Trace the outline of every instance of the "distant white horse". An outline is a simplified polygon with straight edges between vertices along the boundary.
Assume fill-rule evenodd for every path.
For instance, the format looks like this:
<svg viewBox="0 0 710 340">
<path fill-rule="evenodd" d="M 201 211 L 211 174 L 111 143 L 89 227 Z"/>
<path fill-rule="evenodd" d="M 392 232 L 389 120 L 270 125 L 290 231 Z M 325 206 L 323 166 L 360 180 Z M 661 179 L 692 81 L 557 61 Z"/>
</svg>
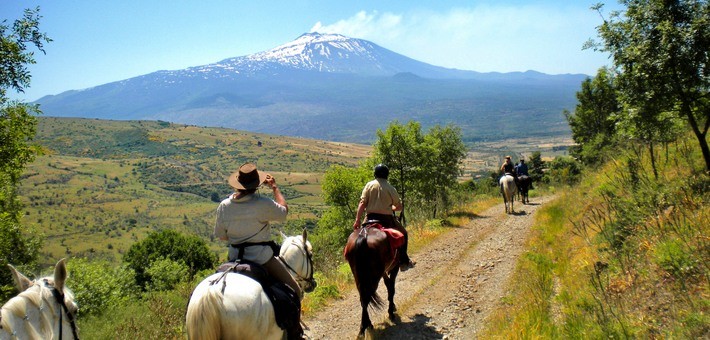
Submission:
<svg viewBox="0 0 710 340">
<path fill-rule="evenodd" d="M 77 328 L 75 322 L 75 317 L 78 309 L 72 293 L 64 285 L 67 276 L 67 272 L 64 258 L 56 264 L 53 277 L 49 276 L 34 281 L 30 280 L 10 265 L 9 266 L 16 284 L 21 293 L 11 299 L 2 306 L 0 317 L 0 339 L 78 339 Z"/>
<path fill-rule="evenodd" d="M 218 284 L 211 284 L 223 274 L 217 273 L 206 278 L 195 288 L 190 299 L 186 315 L 186 326 L 189 339 L 199 340 L 216 339 L 283 339 L 284 331 L 276 324 L 273 306 L 259 283 L 245 275 L 234 273 L 227 273 Z M 284 237 L 279 256 L 296 280 L 303 291 L 310 292 L 315 288 L 316 283 L 313 277 L 312 248 L 307 239 L 307 233 L 304 229 L 303 235 L 288 237 Z"/>
<path fill-rule="evenodd" d="M 513 176 L 507 174 L 502 176 L 499 181 L 501 193 L 503 197 L 505 205 L 505 213 L 514 213 L 513 202 L 514 204 L 514 196 L 517 189 L 514 178 Z"/>
</svg>

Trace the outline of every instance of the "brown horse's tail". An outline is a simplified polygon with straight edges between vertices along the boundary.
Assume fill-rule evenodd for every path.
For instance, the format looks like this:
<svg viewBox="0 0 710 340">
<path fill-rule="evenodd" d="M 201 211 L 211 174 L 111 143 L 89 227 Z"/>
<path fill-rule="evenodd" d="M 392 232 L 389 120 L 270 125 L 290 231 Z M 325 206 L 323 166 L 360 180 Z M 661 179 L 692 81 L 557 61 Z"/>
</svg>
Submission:
<svg viewBox="0 0 710 340">
<path fill-rule="evenodd" d="M 356 264 L 354 273 L 360 295 L 361 304 L 366 305 L 371 305 L 376 308 L 383 308 L 384 302 L 381 297 L 377 294 L 377 287 L 380 279 L 384 272 L 384 259 L 379 258 L 377 252 L 369 247 L 367 241 L 367 233 L 360 233 L 353 248 L 354 260 Z"/>
</svg>

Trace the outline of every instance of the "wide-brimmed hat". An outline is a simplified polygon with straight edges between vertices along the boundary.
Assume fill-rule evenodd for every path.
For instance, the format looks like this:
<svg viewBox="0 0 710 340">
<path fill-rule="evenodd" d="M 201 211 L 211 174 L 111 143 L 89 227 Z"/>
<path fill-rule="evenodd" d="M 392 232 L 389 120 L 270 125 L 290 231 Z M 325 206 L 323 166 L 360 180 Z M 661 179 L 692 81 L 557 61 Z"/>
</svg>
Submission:
<svg viewBox="0 0 710 340">
<path fill-rule="evenodd" d="M 506 159 L 511 159 L 511 156 L 505 156 Z"/>
<path fill-rule="evenodd" d="M 228 182 L 233 188 L 240 190 L 244 190 L 255 189 L 261 185 L 267 177 L 267 173 L 258 171 L 256 165 L 252 163 L 245 163 L 239 167 L 238 171 L 230 175 Z"/>
</svg>

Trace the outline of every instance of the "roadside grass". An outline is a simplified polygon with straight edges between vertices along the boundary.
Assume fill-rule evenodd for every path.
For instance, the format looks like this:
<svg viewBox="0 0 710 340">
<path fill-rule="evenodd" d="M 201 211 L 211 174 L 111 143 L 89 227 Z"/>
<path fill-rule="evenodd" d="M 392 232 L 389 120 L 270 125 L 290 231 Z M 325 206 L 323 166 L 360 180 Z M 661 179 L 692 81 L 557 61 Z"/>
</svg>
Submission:
<svg viewBox="0 0 710 340">
<path fill-rule="evenodd" d="M 559 198 L 540 209 L 524 255 L 520 259 L 507 294 L 490 318 L 481 338 L 704 338 L 710 334 L 710 299 L 708 238 L 710 233 L 709 180 L 702 172 L 700 151 L 685 140 L 679 140 L 657 154 L 658 179 L 654 178 L 647 153 L 632 149 L 620 152 L 617 158 L 595 171 L 586 171 L 580 184 L 571 188 L 554 188 Z M 638 170 L 629 172 L 630 167 Z"/>
</svg>

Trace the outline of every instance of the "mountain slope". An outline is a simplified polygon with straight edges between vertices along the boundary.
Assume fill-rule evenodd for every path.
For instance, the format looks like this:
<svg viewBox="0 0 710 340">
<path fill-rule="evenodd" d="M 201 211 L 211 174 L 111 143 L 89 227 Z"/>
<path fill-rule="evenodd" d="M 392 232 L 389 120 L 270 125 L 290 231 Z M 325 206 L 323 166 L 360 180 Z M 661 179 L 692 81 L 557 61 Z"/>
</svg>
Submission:
<svg viewBox="0 0 710 340">
<path fill-rule="evenodd" d="M 227 127 L 258 132 L 343 141 L 368 142 L 372 140 L 377 129 L 386 127 L 391 120 L 418 120 L 426 127 L 437 124 L 455 124 L 461 126 L 466 140 L 512 137 L 524 128 L 530 135 L 569 134 L 561 110 L 572 108 L 575 102 L 574 95 L 585 75 L 547 75 L 532 71 L 521 73 L 481 73 L 443 68 L 420 62 L 393 52 L 365 40 L 309 32 L 292 41 L 265 52 L 228 59 L 212 64 L 171 71 L 161 71 L 80 91 L 69 91 L 58 95 L 41 98 L 38 102 L 46 115 L 90 118 L 162 120 L 195 125 Z"/>
</svg>

